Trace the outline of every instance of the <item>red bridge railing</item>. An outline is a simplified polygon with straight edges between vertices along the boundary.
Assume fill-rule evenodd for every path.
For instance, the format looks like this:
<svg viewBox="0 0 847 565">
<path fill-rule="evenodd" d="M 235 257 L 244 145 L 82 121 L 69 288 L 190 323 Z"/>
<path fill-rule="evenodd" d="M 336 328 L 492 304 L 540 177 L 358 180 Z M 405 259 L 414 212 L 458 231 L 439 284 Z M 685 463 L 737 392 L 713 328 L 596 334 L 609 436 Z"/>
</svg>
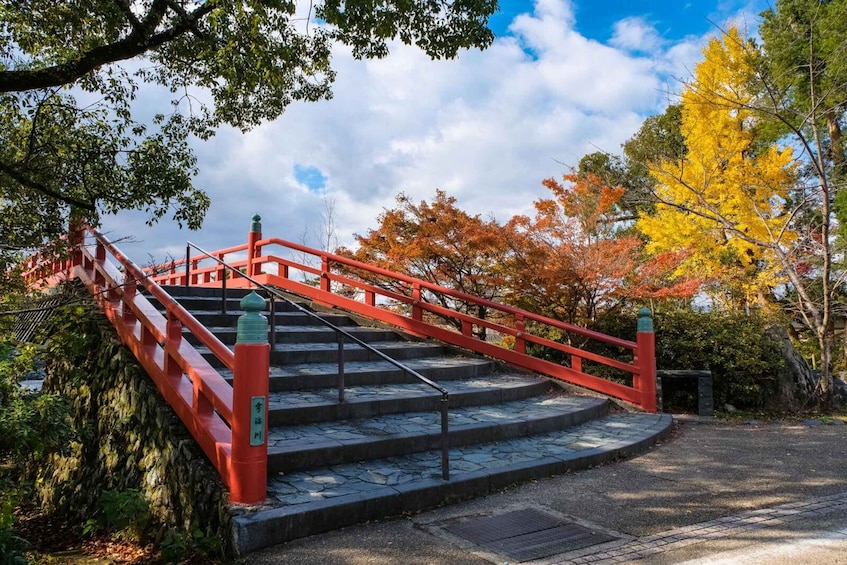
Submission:
<svg viewBox="0 0 847 565">
<path fill-rule="evenodd" d="M 242 269 L 259 282 L 307 297 L 321 304 L 337 307 L 393 325 L 416 336 L 440 340 L 502 361 L 629 402 L 651 412 L 656 412 L 655 342 L 650 311 L 643 308 L 639 314 L 636 342 L 621 339 L 562 322 L 503 304 L 466 294 L 419 279 L 385 270 L 344 257 L 276 238 L 262 238 L 258 215 L 244 244 L 212 252 L 214 256 Z M 186 259 L 172 262 L 168 273 L 151 276 L 159 284 L 179 285 L 220 286 L 224 268 L 202 255 L 191 256 L 188 252 Z M 550 328 L 614 347 L 623 352 L 628 361 L 622 361 L 551 340 L 544 335 Z M 631 384 L 623 384 L 590 373 L 583 369 L 583 361 L 612 368 L 621 374 L 630 375 Z M 406 294 L 371 284 L 348 273 L 366 273 L 374 277 L 399 283 L 410 291 Z M 527 351 L 528 343 L 555 350 L 570 366 L 541 358 Z M 481 327 L 511 337 L 514 345 L 509 347 L 479 338 Z M 492 315 L 482 318 L 443 306 L 451 301 L 479 307 Z M 462 329 L 457 332 L 434 321 L 449 319 Z M 428 295 L 449 298 L 436 303 L 426 300 Z M 246 280 L 227 281 L 228 286 L 245 285 Z"/>
<path fill-rule="evenodd" d="M 251 442 L 251 401 L 258 396 L 264 396 L 265 426 L 263 438 L 267 436 L 267 413 L 269 344 L 236 343 L 234 353 L 96 229 L 72 231 L 69 243 L 72 249 L 71 257 L 64 260 L 33 256 L 23 267 L 31 289 L 49 286 L 64 277 L 80 279 L 89 289 L 124 342 L 131 350 L 220 474 L 233 502 L 251 504 L 265 500 L 267 480 L 267 445 Z M 234 372 L 233 387 L 222 377 L 184 336 L 184 331 L 191 333 L 226 367 Z M 164 315 L 142 294 L 137 291 L 141 286 L 164 306 Z"/>
</svg>

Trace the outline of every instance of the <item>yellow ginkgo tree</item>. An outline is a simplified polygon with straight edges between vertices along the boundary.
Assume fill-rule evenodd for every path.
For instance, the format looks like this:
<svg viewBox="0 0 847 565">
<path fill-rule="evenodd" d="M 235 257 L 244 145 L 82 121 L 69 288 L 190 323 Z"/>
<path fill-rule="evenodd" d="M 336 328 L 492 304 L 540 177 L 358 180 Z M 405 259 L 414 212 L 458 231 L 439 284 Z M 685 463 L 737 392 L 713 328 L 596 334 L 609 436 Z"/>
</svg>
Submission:
<svg viewBox="0 0 847 565">
<path fill-rule="evenodd" d="M 795 184 L 795 162 L 791 148 L 773 144 L 764 146 L 756 140 L 756 129 L 761 119 L 750 106 L 757 94 L 749 86 L 754 83 L 753 50 L 734 27 L 722 39 L 712 39 L 704 50 L 705 59 L 696 67 L 694 80 L 685 87 L 681 97 L 681 130 L 687 150 L 682 157 L 647 164 L 655 181 L 656 206 L 654 212 L 640 217 L 636 226 L 649 238 L 648 251 L 688 250 L 690 254 L 681 269 L 698 273 L 714 281 L 734 306 L 764 301 L 773 288 L 785 283 L 785 257 L 798 238 L 792 229 L 793 205 L 791 194 Z"/>
<path fill-rule="evenodd" d="M 806 395 L 813 395 L 826 404 L 832 397 L 833 305 L 843 273 L 834 272 L 834 220 L 833 203 L 838 191 L 832 181 L 832 160 L 821 124 L 822 99 L 813 87 L 806 95 L 810 102 L 804 114 L 788 103 L 799 96 L 796 89 L 780 87 L 770 71 L 767 46 L 759 47 L 732 27 L 722 37 L 711 40 L 703 52 L 705 57 L 681 95 L 681 133 L 686 146 L 682 156 L 647 164 L 654 179 L 655 210 L 642 214 L 636 225 L 649 240 L 647 249 L 654 252 L 684 249 L 690 253 L 681 268 L 714 278 L 720 288 L 731 288 L 746 306 L 769 298 L 778 288 L 797 302 L 793 314 L 814 334 L 820 353 L 820 379 L 813 379 L 808 372 L 795 374 L 797 390 Z"/>
</svg>

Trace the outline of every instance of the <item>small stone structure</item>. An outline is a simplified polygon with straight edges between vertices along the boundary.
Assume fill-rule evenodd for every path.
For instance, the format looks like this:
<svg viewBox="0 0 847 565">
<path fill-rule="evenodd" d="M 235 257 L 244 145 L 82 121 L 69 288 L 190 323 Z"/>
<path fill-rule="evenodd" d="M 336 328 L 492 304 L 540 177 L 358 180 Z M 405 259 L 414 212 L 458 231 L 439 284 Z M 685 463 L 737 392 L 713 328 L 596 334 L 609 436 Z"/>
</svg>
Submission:
<svg viewBox="0 0 847 565">
<path fill-rule="evenodd" d="M 698 410 L 699 415 L 705 417 L 714 417 L 713 384 L 711 371 L 707 370 L 656 370 L 657 387 L 658 407 L 659 411 L 663 411 L 663 400 L 662 393 L 664 379 L 677 379 L 696 380 L 697 384 Z"/>
</svg>

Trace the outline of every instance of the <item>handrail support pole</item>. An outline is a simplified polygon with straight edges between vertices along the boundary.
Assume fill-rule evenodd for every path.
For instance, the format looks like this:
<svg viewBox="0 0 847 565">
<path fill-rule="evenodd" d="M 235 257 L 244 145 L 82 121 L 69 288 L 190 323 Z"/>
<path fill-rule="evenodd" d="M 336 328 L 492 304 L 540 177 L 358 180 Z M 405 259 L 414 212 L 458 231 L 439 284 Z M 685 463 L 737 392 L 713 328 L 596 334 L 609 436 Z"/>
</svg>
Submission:
<svg viewBox="0 0 847 565">
<path fill-rule="evenodd" d="M 345 376 L 344 353 L 344 338 L 343 334 L 339 333 L 337 335 L 338 349 L 338 404 L 344 403 L 345 399 Z"/>
<path fill-rule="evenodd" d="M 227 273 L 225 269 L 223 269 L 221 281 L 222 294 L 221 313 L 225 316 L 227 313 L 227 287 L 226 283 L 227 277 Z"/>
<path fill-rule="evenodd" d="M 270 304 L 269 311 L 270 311 L 269 330 L 269 337 L 270 349 L 272 352 L 276 350 L 276 309 L 275 296 L 268 290 Z"/>
<path fill-rule="evenodd" d="M 643 307 L 638 313 L 636 341 L 637 345 L 637 354 L 636 365 L 640 369 L 633 385 L 640 392 L 641 402 L 641 408 L 648 412 L 657 412 L 656 362 L 655 355 L 655 338 L 652 313 L 649 308 Z"/>
<path fill-rule="evenodd" d="M 448 410 L 449 398 L 447 393 L 443 393 L 440 403 L 441 421 L 441 438 L 442 468 L 442 480 L 449 481 L 449 440 L 448 417 Z"/>
<path fill-rule="evenodd" d="M 190 260 L 191 247 L 187 243 L 186 247 L 185 264 L 185 278 L 184 285 L 186 289 L 190 286 L 190 267 L 191 269 Z"/>
<path fill-rule="evenodd" d="M 230 478 L 230 495 L 233 502 L 244 504 L 259 504 L 265 499 L 267 483 L 267 448 L 269 385 L 269 345 L 267 341 L 267 320 L 260 313 L 264 308 L 264 299 L 254 292 L 241 299 L 241 308 L 246 312 L 238 319 L 237 340 L 235 346 L 235 365 L 233 373 L 232 428 L 232 468 Z"/>
</svg>

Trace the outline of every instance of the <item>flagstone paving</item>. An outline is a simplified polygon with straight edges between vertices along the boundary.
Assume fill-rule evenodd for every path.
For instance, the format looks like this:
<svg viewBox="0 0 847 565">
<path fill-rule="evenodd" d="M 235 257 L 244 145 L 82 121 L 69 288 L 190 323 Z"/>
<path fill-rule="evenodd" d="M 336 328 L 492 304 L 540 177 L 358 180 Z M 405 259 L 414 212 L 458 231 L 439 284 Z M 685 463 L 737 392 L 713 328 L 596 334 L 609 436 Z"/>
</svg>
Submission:
<svg viewBox="0 0 847 565">
<path fill-rule="evenodd" d="M 389 398 L 408 398 L 412 396 L 426 396 L 441 397 L 441 393 L 424 383 L 412 383 L 408 384 L 386 384 L 371 386 L 345 386 L 345 397 L 347 402 L 375 400 Z M 451 395 L 479 391 L 484 389 L 499 390 L 522 387 L 535 384 L 539 382 L 536 378 L 523 375 L 507 375 L 499 374 L 491 376 L 459 381 L 440 383 Z M 269 393 L 269 407 L 273 409 L 289 406 L 304 406 L 338 402 L 337 389 L 317 389 L 313 390 L 285 391 Z"/>
<path fill-rule="evenodd" d="M 463 474 L 482 471 L 492 472 L 518 463 L 546 459 L 563 461 L 572 459 L 592 450 L 612 447 L 644 437 L 651 437 L 667 416 L 652 414 L 612 414 L 601 419 L 561 431 L 540 435 L 450 449 L 451 481 L 461 481 Z M 428 451 L 403 456 L 290 473 L 281 473 L 269 478 L 269 496 L 276 500 L 275 506 L 295 505 L 339 497 L 395 488 L 441 477 L 441 460 L 439 451 Z"/>
<path fill-rule="evenodd" d="M 287 443 L 312 444 L 336 441 L 340 442 L 401 434 L 431 434 L 440 432 L 441 422 L 440 412 L 431 411 L 412 414 L 389 414 L 378 417 L 339 421 L 333 421 L 307 425 L 273 427 L 269 431 L 268 442 L 269 448 L 283 448 Z M 549 394 L 544 396 L 500 404 L 451 409 L 448 414 L 449 429 L 454 430 L 465 427 L 487 424 L 503 424 L 525 421 L 531 417 L 538 419 L 555 416 L 595 406 L 602 401 L 594 397 Z"/>
</svg>

